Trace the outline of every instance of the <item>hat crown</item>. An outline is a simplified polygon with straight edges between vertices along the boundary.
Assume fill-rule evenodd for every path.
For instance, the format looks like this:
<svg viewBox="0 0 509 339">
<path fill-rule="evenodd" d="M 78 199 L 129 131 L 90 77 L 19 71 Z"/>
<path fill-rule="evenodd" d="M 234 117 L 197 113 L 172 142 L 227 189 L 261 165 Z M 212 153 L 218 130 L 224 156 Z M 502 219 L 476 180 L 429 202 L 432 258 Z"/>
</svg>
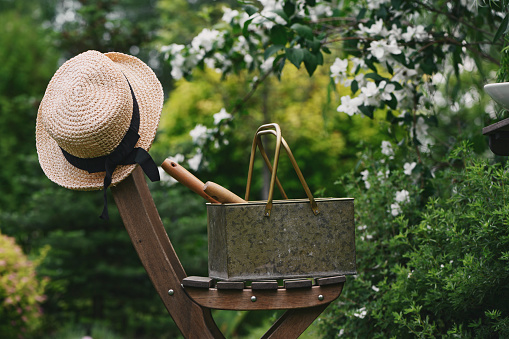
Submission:
<svg viewBox="0 0 509 339">
<path fill-rule="evenodd" d="M 77 157 L 84 158 L 92 158 L 110 154 L 118 145 L 128 130 L 132 118 L 133 100 L 127 79 L 110 58 L 97 51 L 88 51 L 77 56 L 64 63 L 55 74 L 49 84 L 40 108 L 41 120 L 47 132 L 57 143 L 65 151 Z"/>
</svg>

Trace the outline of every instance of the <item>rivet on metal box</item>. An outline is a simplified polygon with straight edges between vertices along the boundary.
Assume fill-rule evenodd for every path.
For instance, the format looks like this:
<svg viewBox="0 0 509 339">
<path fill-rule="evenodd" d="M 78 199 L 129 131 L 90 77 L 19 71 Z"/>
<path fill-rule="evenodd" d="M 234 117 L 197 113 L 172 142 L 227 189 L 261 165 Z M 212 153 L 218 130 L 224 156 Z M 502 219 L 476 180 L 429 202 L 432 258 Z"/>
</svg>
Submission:
<svg viewBox="0 0 509 339">
<path fill-rule="evenodd" d="M 288 145 L 282 136 L 280 127 L 276 124 L 266 124 L 258 129 L 253 140 L 247 181 L 245 203 L 207 204 L 209 249 L 209 277 L 217 279 L 231 281 L 298 278 L 314 278 L 356 274 L 354 211 L 354 198 L 314 198 L 311 193 Z M 285 149 L 306 193 L 308 199 L 288 199 L 276 176 L 281 144 Z M 267 201 L 248 201 L 249 197 L 255 156 L 257 146 L 271 173 L 271 181 Z M 270 134 L 277 136 L 273 166 L 266 154 L 260 136 Z M 273 200 L 274 186 L 277 184 L 285 200 Z"/>
</svg>

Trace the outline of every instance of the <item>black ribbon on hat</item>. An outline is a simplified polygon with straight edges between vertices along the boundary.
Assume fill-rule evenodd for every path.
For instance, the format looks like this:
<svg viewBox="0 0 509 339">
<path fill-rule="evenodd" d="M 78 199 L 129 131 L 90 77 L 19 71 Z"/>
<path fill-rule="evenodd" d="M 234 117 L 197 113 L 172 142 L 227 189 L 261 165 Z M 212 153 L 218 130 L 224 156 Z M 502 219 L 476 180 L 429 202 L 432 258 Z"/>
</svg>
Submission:
<svg viewBox="0 0 509 339">
<path fill-rule="evenodd" d="M 105 220 L 109 219 L 107 204 L 107 189 L 110 185 L 112 181 L 112 174 L 118 165 L 122 165 L 139 164 L 145 173 L 151 181 L 159 181 L 160 179 L 158 168 L 154 161 L 146 150 L 135 146 L 140 137 L 138 133 L 140 122 L 140 118 L 139 107 L 132 88 L 128 81 L 133 101 L 133 111 L 131 123 L 126 134 L 114 151 L 108 155 L 92 158 L 79 158 L 69 153 L 62 149 L 63 154 L 67 161 L 74 166 L 90 173 L 105 172 L 104 184 L 103 188 L 104 194 L 104 204 L 103 211 L 100 218 Z"/>
</svg>

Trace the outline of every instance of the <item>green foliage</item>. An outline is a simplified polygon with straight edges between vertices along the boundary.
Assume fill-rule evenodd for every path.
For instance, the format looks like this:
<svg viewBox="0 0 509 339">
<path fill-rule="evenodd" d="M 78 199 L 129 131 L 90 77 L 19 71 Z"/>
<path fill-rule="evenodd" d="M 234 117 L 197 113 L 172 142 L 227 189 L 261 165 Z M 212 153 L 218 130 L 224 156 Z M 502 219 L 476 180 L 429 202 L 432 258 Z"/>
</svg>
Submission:
<svg viewBox="0 0 509 339">
<path fill-rule="evenodd" d="M 456 149 L 433 177 L 428 177 L 416 166 L 410 176 L 379 161 L 385 158 L 374 157 L 376 170 L 390 169 L 387 176 L 366 178 L 371 187 L 367 190 L 360 180 L 350 175 L 346 181 L 351 195 L 356 197 L 356 206 L 358 275 L 347 281 L 343 295 L 326 316 L 324 327 L 328 336 L 340 334 L 346 337 L 396 338 L 429 337 L 497 338 L 509 335 L 509 316 L 508 297 L 509 267 L 507 263 L 507 249 L 509 245 L 509 231 L 507 227 L 509 212 L 506 202 L 509 165 L 490 164 L 485 160 L 475 159 L 469 146 Z M 401 214 L 391 215 L 391 202 L 402 187 L 410 192 L 408 203 L 400 204 Z M 434 194 L 428 201 L 419 189 L 428 185 L 434 186 Z"/>
<path fill-rule="evenodd" d="M 116 1 L 104 0 L 90 0 L 84 1 L 63 3 L 60 15 L 54 22 L 58 36 L 57 41 L 60 48 L 69 52 L 72 56 L 88 50 L 97 50 L 103 52 L 113 51 L 134 54 L 138 54 L 139 46 L 149 40 L 151 35 L 158 28 L 158 21 L 155 15 L 155 7 L 152 1 L 147 3 L 129 0 Z M 70 21 L 66 15 L 68 10 L 76 16 Z"/>
<path fill-rule="evenodd" d="M 35 137 L 35 119 L 38 105 L 47 84 L 56 68 L 58 56 L 50 46 L 50 41 L 46 36 L 47 30 L 42 29 L 33 18 L 21 15 L 14 11 L 0 11 L 0 19 L 3 28 L 0 37 L 0 57 L 1 61 L 0 66 L 0 157 L 3 161 L 0 167 L 0 185 L 2 192 L 0 199 L 0 209 L 9 210 L 16 207 L 20 201 L 27 198 L 33 188 L 30 178 L 41 174 L 36 166 L 32 166 L 35 162 L 34 142 L 27 142 Z"/>
<path fill-rule="evenodd" d="M 36 271 L 42 260 L 46 257 L 49 247 L 43 248 L 37 258 L 31 261 L 27 257 L 16 243 L 14 238 L 4 235 L 0 233 L 0 332 L 3 338 L 22 338 L 30 335 L 36 331 L 41 324 L 42 311 L 40 307 L 42 302 L 47 298 L 44 294 L 48 280 L 37 278 Z"/>
<path fill-rule="evenodd" d="M 384 137 L 384 133 L 378 133 L 378 123 L 359 117 L 337 116 L 334 107 L 329 106 L 327 93 L 322 90 L 328 86 L 329 78 L 322 70 L 316 72 L 313 78 L 309 79 L 304 70 L 288 69 L 282 77 L 281 83 L 273 79 L 262 84 L 258 92 L 251 97 L 249 106 L 236 118 L 228 129 L 221 130 L 226 134 L 218 137 L 219 149 L 212 142 L 201 148 L 208 164 L 207 168 L 201 167 L 199 175 L 204 181 L 210 180 L 223 184 L 242 197 L 245 189 L 250 149 L 254 133 L 261 124 L 276 121 L 280 124 L 285 138 L 288 142 L 307 181 L 312 190 L 326 189 L 327 195 L 339 195 L 333 182 L 341 173 L 355 166 L 355 158 L 360 142 L 369 143 L 379 143 Z M 192 82 L 178 81 L 163 110 L 158 137 L 151 150 L 161 156 L 173 156 L 178 153 L 188 156 L 196 151 L 189 133 L 197 123 L 208 127 L 213 126 L 211 114 L 219 111 L 223 106 L 230 107 L 241 97 L 245 95 L 239 83 L 245 81 L 243 75 L 229 77 L 221 82 L 220 75 L 212 71 L 204 71 Z M 303 191 L 291 165 L 283 151 L 281 158 L 281 166 L 277 171 L 284 180 L 283 185 L 292 197 L 304 197 Z M 260 192 L 262 183 L 262 166 L 261 157 L 257 156 L 255 175 L 256 185 L 254 192 Z M 270 151 L 274 144 L 274 139 L 268 137 L 265 142 Z M 228 144 L 223 144 L 224 139 L 228 140 Z"/>
</svg>

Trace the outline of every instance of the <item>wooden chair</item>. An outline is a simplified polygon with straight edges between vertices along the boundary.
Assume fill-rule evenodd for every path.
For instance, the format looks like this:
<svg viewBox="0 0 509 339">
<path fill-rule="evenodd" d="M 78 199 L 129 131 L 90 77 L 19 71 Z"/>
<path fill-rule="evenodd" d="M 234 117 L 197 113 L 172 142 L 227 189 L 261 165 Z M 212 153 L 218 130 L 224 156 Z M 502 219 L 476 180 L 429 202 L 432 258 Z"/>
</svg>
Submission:
<svg viewBox="0 0 509 339">
<path fill-rule="evenodd" d="M 333 301 L 340 296 L 345 280 L 344 276 L 320 279 L 316 279 L 316 284 L 311 286 L 311 280 L 300 281 L 288 281 L 283 288 L 268 282 L 255 282 L 248 288 L 225 282 L 213 287 L 211 279 L 188 277 L 185 272 L 165 230 L 149 190 L 142 170 L 138 167 L 129 177 L 112 189 L 115 201 L 127 231 L 142 263 L 167 310 L 184 336 L 188 338 L 225 338 L 212 318 L 211 309 L 236 310 L 288 310 L 274 324 L 262 338 L 297 338 L 325 309 Z"/>
</svg>

